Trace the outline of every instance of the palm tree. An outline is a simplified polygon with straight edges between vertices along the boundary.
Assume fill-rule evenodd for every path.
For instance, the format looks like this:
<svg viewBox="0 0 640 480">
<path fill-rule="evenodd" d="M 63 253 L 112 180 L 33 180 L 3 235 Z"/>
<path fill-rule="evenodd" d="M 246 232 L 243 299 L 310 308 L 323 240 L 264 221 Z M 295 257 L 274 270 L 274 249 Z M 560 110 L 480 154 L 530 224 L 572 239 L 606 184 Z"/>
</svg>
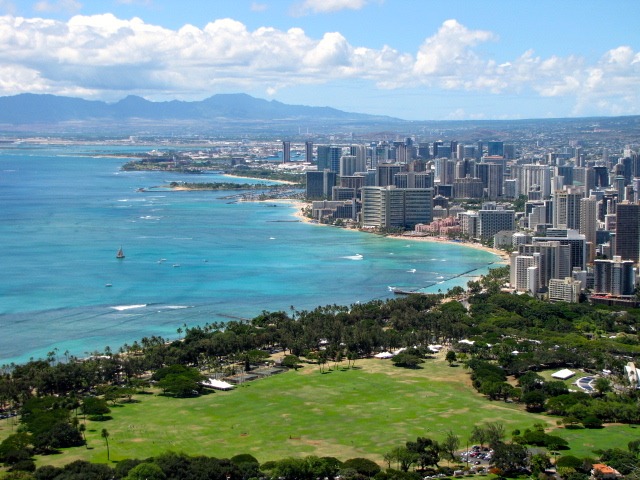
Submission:
<svg viewBox="0 0 640 480">
<path fill-rule="evenodd" d="M 108 438 L 109 436 L 109 432 L 106 430 L 108 429 L 102 429 L 101 433 L 101 437 L 104 438 L 106 444 L 107 450 L 107 458 L 109 462 L 110 460 L 110 454 Z"/>
</svg>

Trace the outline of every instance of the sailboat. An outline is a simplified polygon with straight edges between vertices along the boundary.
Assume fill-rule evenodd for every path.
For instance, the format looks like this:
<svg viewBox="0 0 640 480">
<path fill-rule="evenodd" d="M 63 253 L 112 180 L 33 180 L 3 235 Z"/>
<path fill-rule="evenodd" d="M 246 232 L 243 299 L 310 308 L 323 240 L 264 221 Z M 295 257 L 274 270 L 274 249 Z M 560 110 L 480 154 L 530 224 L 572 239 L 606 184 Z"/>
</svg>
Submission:
<svg viewBox="0 0 640 480">
<path fill-rule="evenodd" d="M 119 259 L 124 259 L 125 257 L 122 247 L 120 247 L 116 255 L 116 258 Z"/>
</svg>

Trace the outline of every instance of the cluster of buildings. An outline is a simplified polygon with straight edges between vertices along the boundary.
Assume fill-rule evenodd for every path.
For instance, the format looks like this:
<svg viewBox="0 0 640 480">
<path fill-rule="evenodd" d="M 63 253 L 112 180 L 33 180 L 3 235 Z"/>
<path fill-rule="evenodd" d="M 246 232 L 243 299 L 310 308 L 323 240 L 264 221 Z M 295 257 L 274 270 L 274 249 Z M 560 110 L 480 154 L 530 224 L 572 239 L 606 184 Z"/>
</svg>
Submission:
<svg viewBox="0 0 640 480">
<path fill-rule="evenodd" d="M 420 234 L 459 235 L 511 250 L 510 260 L 511 270 L 510 286 L 513 290 L 575 303 L 586 291 L 594 302 L 629 304 L 636 301 L 636 269 L 640 261 L 640 155 L 628 146 L 615 153 L 599 146 L 590 148 L 575 142 L 569 147 L 551 149 L 533 154 L 500 141 L 461 143 L 452 141 L 418 142 L 408 138 L 402 141 L 349 145 L 315 145 L 305 142 L 305 159 L 317 168 L 306 171 L 306 196 L 312 202 L 312 214 L 319 221 L 344 220 L 365 229 L 410 229 Z M 287 159 L 288 142 L 283 142 L 283 159 Z"/>
</svg>

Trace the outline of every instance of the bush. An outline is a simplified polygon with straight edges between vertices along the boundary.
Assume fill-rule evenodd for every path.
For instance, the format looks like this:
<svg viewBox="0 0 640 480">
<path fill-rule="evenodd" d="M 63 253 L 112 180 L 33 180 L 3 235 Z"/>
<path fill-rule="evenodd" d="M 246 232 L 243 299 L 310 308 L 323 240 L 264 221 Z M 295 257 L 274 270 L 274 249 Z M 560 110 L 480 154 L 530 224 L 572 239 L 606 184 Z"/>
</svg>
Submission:
<svg viewBox="0 0 640 480">
<path fill-rule="evenodd" d="M 603 424 L 602 420 L 594 416 L 590 415 L 590 416 L 585 417 L 582 421 L 583 426 L 586 428 L 591 429 L 595 429 L 602 428 Z"/>
<path fill-rule="evenodd" d="M 371 460 L 364 458 L 354 458 L 347 460 L 343 463 L 343 469 L 353 469 L 357 472 L 368 477 L 372 477 L 382 470 L 376 463 Z"/>
<path fill-rule="evenodd" d="M 578 469 L 582 468 L 583 461 L 575 456 L 570 455 L 566 455 L 559 458 L 556 462 L 556 467 L 564 467 Z"/>
</svg>

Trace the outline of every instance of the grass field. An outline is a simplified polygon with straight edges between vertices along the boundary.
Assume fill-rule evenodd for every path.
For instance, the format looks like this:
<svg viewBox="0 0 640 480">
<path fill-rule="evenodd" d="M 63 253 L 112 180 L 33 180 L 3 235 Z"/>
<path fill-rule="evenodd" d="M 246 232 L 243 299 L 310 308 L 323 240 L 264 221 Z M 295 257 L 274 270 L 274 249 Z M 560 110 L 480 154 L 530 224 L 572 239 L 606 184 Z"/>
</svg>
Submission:
<svg viewBox="0 0 640 480">
<path fill-rule="evenodd" d="M 515 404 L 489 401 L 471 389 L 468 372 L 460 367 L 451 368 L 442 358 L 425 362 L 423 369 L 409 370 L 395 367 L 387 360 L 360 360 L 354 369 L 343 369 L 321 374 L 315 365 L 246 384 L 231 392 L 214 392 L 197 398 L 177 399 L 153 394 L 136 396 L 138 402 L 112 408 L 112 421 L 87 423 L 88 448 L 69 449 L 58 455 L 39 458 L 38 464 L 61 465 L 77 459 L 99 462 L 107 462 L 106 446 L 99 434 L 104 427 L 108 430 L 112 461 L 128 458 L 147 458 L 169 450 L 218 457 L 228 457 L 241 453 L 251 453 L 261 462 L 293 456 L 315 455 L 336 457 L 342 460 L 355 457 L 366 457 L 381 463 L 384 453 L 421 435 L 441 440 L 449 429 L 461 436 L 464 445 L 473 426 L 490 421 L 504 422 L 509 437 L 512 430 L 529 428 L 538 421 L 555 426 L 555 418 L 531 414 Z M 606 441 L 625 447 L 629 439 L 605 428 L 601 430 L 557 431 L 573 443 L 567 434 L 574 435 L 585 455 L 592 454 L 587 444 L 602 444 L 594 435 L 606 434 Z M 0 438 L 10 433 L 8 425 L 1 425 Z"/>
<path fill-rule="evenodd" d="M 608 425 L 604 428 L 600 429 L 557 429 L 553 433 L 565 439 L 569 442 L 571 449 L 567 451 L 560 451 L 561 454 L 572 455 L 580 458 L 587 457 L 598 458 L 593 450 L 606 449 L 617 447 L 626 450 L 627 446 L 630 441 L 640 439 L 640 426 L 632 425 Z"/>
</svg>

